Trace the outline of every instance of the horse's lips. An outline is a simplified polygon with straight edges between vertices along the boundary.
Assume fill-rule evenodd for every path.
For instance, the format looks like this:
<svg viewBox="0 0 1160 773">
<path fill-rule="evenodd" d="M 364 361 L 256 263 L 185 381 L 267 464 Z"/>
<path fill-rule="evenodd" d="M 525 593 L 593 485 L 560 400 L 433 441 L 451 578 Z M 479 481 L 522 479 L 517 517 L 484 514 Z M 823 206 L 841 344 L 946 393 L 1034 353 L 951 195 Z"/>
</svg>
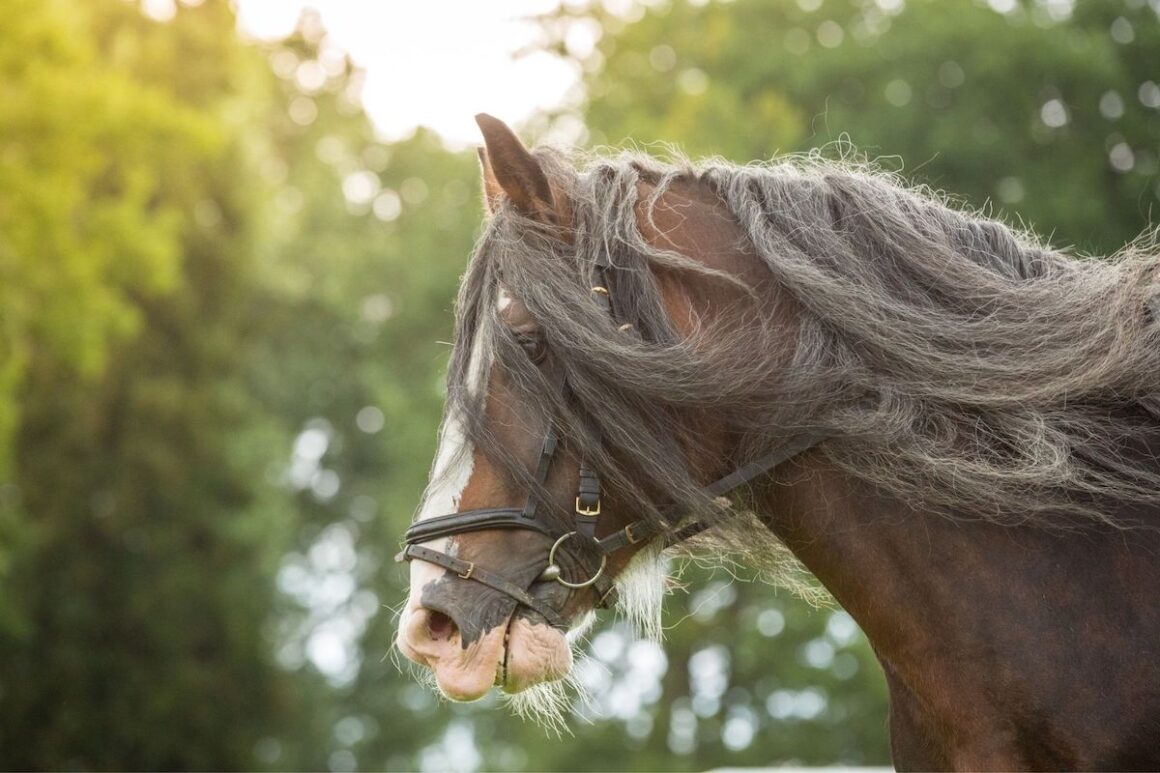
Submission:
<svg viewBox="0 0 1160 773">
<path fill-rule="evenodd" d="M 497 670 L 494 685 L 506 690 L 507 685 L 508 665 L 510 654 L 510 642 L 511 626 L 515 618 L 514 614 L 509 618 L 504 635 L 502 656 L 497 666 Z"/>
<path fill-rule="evenodd" d="M 566 676 L 572 665 L 571 651 L 563 634 L 546 623 L 534 622 L 519 615 L 513 615 L 500 627 L 494 628 L 466 649 L 460 647 L 457 636 L 436 650 L 420 642 L 416 647 L 409 634 L 420 634 L 424 624 L 421 619 L 405 620 L 400 633 L 400 646 L 407 657 L 431 668 L 440 691 L 448 699 L 459 702 L 469 702 L 481 699 L 495 686 L 510 694 L 520 692 L 538 683 L 557 680 Z"/>
</svg>

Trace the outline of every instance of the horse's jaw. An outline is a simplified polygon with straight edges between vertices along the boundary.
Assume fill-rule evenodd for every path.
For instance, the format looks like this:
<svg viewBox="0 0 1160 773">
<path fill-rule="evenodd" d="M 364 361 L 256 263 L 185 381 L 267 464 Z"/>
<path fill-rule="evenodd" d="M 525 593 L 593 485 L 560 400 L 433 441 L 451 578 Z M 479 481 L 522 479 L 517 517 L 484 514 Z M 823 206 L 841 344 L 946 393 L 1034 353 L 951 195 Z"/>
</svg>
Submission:
<svg viewBox="0 0 1160 773">
<path fill-rule="evenodd" d="M 532 622 L 517 614 L 495 628 L 491 629 L 464 648 L 457 631 L 444 639 L 435 639 L 430 635 L 428 610 L 412 607 L 404 611 L 400 621 L 397 645 L 406 657 L 432 670 L 440 692 L 452 701 L 467 702 L 483 698 L 494 685 L 509 693 L 517 693 L 541 683 L 565 678 L 572 667 L 572 653 L 565 636 L 558 630 L 546 624 Z"/>
</svg>

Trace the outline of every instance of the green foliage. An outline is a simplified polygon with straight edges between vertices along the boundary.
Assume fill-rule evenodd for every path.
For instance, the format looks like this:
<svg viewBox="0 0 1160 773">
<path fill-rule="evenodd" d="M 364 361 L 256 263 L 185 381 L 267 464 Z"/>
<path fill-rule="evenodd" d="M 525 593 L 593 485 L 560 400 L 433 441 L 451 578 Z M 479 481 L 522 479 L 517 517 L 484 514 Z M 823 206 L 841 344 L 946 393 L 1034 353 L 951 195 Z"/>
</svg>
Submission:
<svg viewBox="0 0 1160 773">
<path fill-rule="evenodd" d="M 50 358 L 89 378 L 102 369 L 109 346 L 131 334 L 142 321 L 132 297 L 172 289 L 177 279 L 181 250 L 180 237 L 188 219 L 169 187 L 191 175 L 197 162 L 220 152 L 222 137 L 213 117 L 192 109 L 173 93 L 135 77 L 132 57 L 103 57 L 98 39 L 87 33 L 97 9 L 65 0 L 49 3 L 8 0 L 0 40 L 0 101 L 5 107 L 0 128 L 0 303 L 5 311 L 0 333 L 0 449 L 6 450 L 18 417 L 15 401 L 32 358 Z M 124 5 L 110 15 L 124 19 L 137 12 Z M 5 469 L 7 454 L 0 451 L 0 473 Z"/>
<path fill-rule="evenodd" d="M 10 279 L 2 290 L 10 348 L 25 351 L 17 392 L 0 395 L 0 405 L 20 407 L 10 481 L 0 486 L 5 549 L 0 565 L 0 764 L 7 768 L 250 768 L 255 746 L 269 729 L 295 727 L 310 680 L 291 681 L 274 663 L 265 626 L 276 600 L 273 576 L 294 527 L 279 493 L 263 483 L 268 448 L 286 445 L 286 435 L 239 379 L 259 326 L 253 257 L 259 201 L 243 182 L 250 167 L 243 128 L 222 120 L 236 76 L 263 63 L 241 53 L 225 3 L 184 10 L 172 25 L 158 25 L 122 2 L 85 3 L 21 4 L 4 29 L 7 76 L 2 88 L 17 108 L 3 127 L 2 231 Z"/>
<path fill-rule="evenodd" d="M 272 291 L 284 301 L 268 306 L 267 333 L 245 373 L 251 390 L 297 433 L 296 451 L 270 463 L 273 475 L 292 498 L 300 528 L 281 564 L 280 584 L 287 597 L 280 606 L 275 645 L 284 666 L 297 672 L 313 672 L 318 647 L 335 633 L 345 654 L 325 672 L 333 689 L 327 701 L 336 718 L 320 735 L 274 734 L 280 754 L 267 760 L 277 767 L 344 765 L 355 757 L 364 768 L 414 768 L 416 751 L 442 733 L 445 724 L 415 711 L 418 706 L 434 709 L 432 699 L 388 658 L 394 635 L 394 616 L 388 611 L 406 595 L 406 570 L 391 561 L 426 480 L 443 405 L 443 376 L 452 333 L 452 302 L 481 217 L 475 155 L 449 153 L 425 131 L 392 146 L 383 145 L 351 98 L 352 71 L 337 66 L 322 86 L 303 95 L 293 77 L 300 67 L 328 61 L 321 30 L 309 17 L 298 34 L 267 52 L 275 70 L 285 74 L 277 84 L 282 109 L 271 113 L 265 134 L 269 154 L 263 169 L 276 192 L 268 240 L 260 246 Z M 307 438 L 322 445 L 308 454 Z"/>
<path fill-rule="evenodd" d="M 665 3 L 629 26 L 606 14 L 604 23 L 623 30 L 605 37 L 599 49 L 605 63 L 592 78 L 586 118 L 596 138 L 675 141 L 693 154 L 717 153 L 740 162 L 842 141 L 827 152 L 844 152 L 847 143 L 912 179 L 948 191 L 979 207 L 994 201 L 1006 213 L 1062 244 L 1105 254 L 1141 232 L 1160 194 L 1156 137 L 1160 133 L 1155 58 L 1160 48 L 1160 28 L 1155 9 L 1138 2 L 1082 2 L 1067 16 L 1049 3 L 1026 2 L 1004 16 L 979 3 L 947 3 L 923 0 L 892 4 L 847 0 L 804 3 L 739 1 L 728 3 Z"/>
</svg>

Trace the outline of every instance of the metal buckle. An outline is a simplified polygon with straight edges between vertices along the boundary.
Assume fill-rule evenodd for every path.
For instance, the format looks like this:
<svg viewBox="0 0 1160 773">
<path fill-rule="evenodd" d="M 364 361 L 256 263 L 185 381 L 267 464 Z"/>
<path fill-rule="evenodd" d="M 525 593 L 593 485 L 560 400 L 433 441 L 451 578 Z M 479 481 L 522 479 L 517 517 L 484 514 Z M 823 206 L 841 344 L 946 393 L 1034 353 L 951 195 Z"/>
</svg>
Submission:
<svg viewBox="0 0 1160 773">
<path fill-rule="evenodd" d="M 598 516 L 601 512 L 601 503 L 599 497 L 597 499 L 594 508 L 588 508 L 583 505 L 582 504 L 579 496 L 577 496 L 575 502 L 575 510 L 577 514 L 588 516 Z"/>
<path fill-rule="evenodd" d="M 475 567 L 474 562 L 469 562 L 467 571 L 464 573 L 459 573 L 458 576 L 464 579 L 470 579 Z"/>
<path fill-rule="evenodd" d="M 629 544 L 637 544 L 642 538 L 634 535 L 632 529 L 635 524 L 631 523 L 624 528 L 624 532 Z"/>
<path fill-rule="evenodd" d="M 566 587 L 573 589 L 580 589 L 588 587 L 594 584 L 602 575 L 606 567 L 607 561 L 607 555 L 601 555 L 601 562 L 599 567 L 594 575 L 586 581 L 579 583 L 572 583 L 563 579 L 561 575 L 558 575 L 553 579 Z M 555 559 L 556 553 L 560 546 L 571 537 L 579 533 L 575 531 L 570 531 L 557 539 L 549 551 L 548 562 L 549 567 L 557 566 Z"/>
</svg>

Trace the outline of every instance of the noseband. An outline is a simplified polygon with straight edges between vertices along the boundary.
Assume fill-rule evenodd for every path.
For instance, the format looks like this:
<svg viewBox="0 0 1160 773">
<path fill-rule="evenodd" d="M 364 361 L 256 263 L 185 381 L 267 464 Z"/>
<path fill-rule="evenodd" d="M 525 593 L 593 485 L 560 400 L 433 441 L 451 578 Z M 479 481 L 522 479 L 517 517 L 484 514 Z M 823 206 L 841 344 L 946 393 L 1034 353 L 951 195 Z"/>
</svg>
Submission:
<svg viewBox="0 0 1160 773">
<path fill-rule="evenodd" d="M 413 524 L 404 535 L 404 547 L 395 561 L 422 560 L 442 567 L 462 578 L 489 586 L 540 614 L 551 625 L 566 632 L 568 624 L 556 609 L 505 577 L 419 543 L 481 530 L 516 529 L 539 532 L 552 541 L 545 567 L 531 584 L 555 581 L 570 589 L 594 588 L 597 607 L 615 606 L 617 589 L 606 570 L 608 557 L 630 546 L 662 536 L 666 547 L 686 540 L 710 528 L 714 524 L 703 518 L 669 530 L 640 519 L 600 539 L 595 534 L 601 510 L 601 482 L 598 472 L 582 458 L 571 530 L 563 530 L 537 517 L 538 502 L 535 491 L 545 485 L 559 444 L 555 433 L 550 427 L 544 438 L 535 474 L 536 482 L 523 507 L 476 509 L 432 517 Z M 818 443 L 824 436 L 810 432 L 700 489 L 706 499 L 717 501 L 724 511 L 729 503 L 720 501 L 723 495 L 751 481 Z M 596 266 L 600 284 L 591 288 L 592 298 L 618 323 L 609 288 L 608 276 L 612 268 L 605 263 Z M 557 556 L 565 553 L 577 564 L 588 567 L 591 575 L 583 581 L 567 580 Z M 619 324 L 620 331 L 631 330 L 632 324 Z"/>
</svg>

